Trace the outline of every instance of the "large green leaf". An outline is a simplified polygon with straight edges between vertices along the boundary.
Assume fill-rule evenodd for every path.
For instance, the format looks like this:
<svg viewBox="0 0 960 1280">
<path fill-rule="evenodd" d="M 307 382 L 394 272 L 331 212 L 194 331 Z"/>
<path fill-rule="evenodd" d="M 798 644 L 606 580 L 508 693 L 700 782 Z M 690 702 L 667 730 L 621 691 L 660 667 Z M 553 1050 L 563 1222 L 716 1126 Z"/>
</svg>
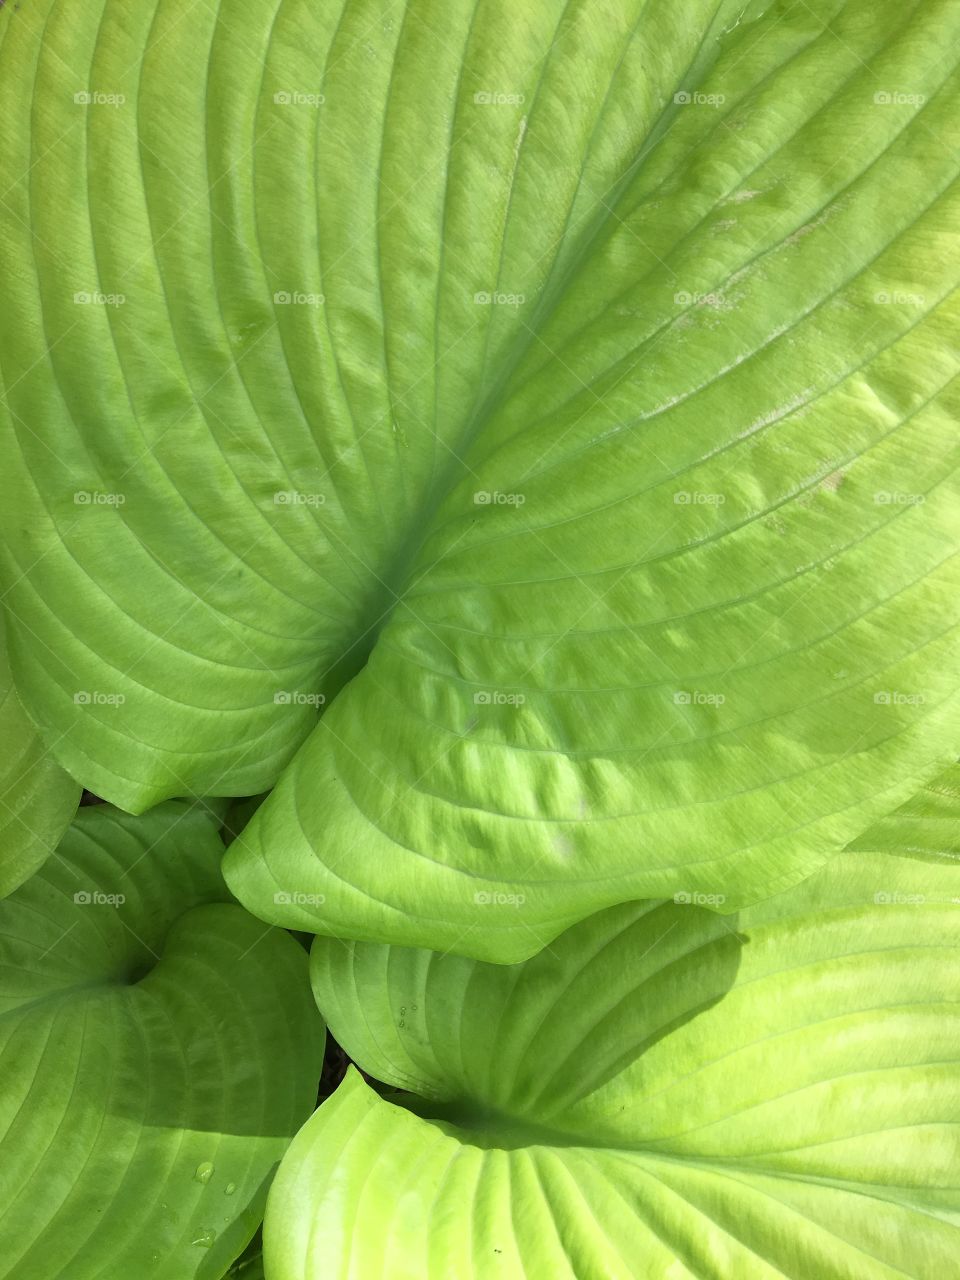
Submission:
<svg viewBox="0 0 960 1280">
<path fill-rule="evenodd" d="M 0 905 L 0 1276 L 19 1280 L 218 1280 L 258 1228 L 269 1180 L 291 1137 L 315 1105 L 324 1031 L 310 996 L 305 954 L 294 940 L 229 903 L 218 869 L 222 849 L 215 820 L 173 802 L 138 820 L 103 806 L 82 810 L 44 869 Z"/>
<path fill-rule="evenodd" d="M 538 957 L 513 968 L 403 948 L 315 939 L 312 962 L 315 992 L 333 1033 L 364 1070 L 409 1093 L 380 1097 L 355 1072 L 303 1128 L 285 1158 L 268 1200 L 265 1246 L 267 1280 L 445 1280 L 450 1276 L 625 1280 L 944 1280 L 960 1255 L 960 901 L 957 870 L 879 854 L 844 853 L 799 887 L 730 919 L 685 902 L 624 904 L 577 924 Z"/>
<path fill-rule="evenodd" d="M 0 897 L 6 896 L 30 877 L 53 851 L 79 804 L 81 789 L 57 763 L 25 712 L 17 695 L 8 663 L 2 621 L 0 617 Z"/>
<path fill-rule="evenodd" d="M 136 810 L 172 793 L 243 794 L 267 789 L 311 729 L 313 734 L 227 859 L 230 886 L 261 917 L 293 926 L 520 959 L 589 911 L 623 900 L 689 891 L 725 896 L 727 910 L 795 882 L 905 798 L 956 749 L 943 703 L 955 691 L 957 326 L 958 8 L 954 0 L 529 0 L 413 0 L 387 11 L 379 0 L 228 0 L 186 8 L 170 0 L 29 1 L 0 18 L 0 267 L 8 287 L 0 334 L 4 413 L 16 448 L 2 512 L 17 678 L 71 770 L 103 796 Z"/>
</svg>

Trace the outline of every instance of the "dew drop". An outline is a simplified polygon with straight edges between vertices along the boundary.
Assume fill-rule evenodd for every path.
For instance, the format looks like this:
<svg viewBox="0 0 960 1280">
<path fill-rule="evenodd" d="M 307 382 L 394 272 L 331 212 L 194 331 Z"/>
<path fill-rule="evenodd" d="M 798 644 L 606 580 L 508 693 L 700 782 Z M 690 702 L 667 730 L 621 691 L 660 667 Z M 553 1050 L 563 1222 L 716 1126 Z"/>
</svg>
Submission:
<svg viewBox="0 0 960 1280">
<path fill-rule="evenodd" d="M 235 1193 L 237 1188 L 235 1183 L 229 1182 L 226 1186 L 224 1192 L 225 1195 L 230 1196 Z"/>
<path fill-rule="evenodd" d="M 209 1182 L 215 1170 L 214 1165 L 210 1162 L 203 1162 L 198 1166 L 194 1175 L 194 1181 L 205 1185 Z"/>
<path fill-rule="evenodd" d="M 216 1237 L 216 1232 L 211 1228 L 201 1228 L 197 1236 L 190 1242 L 197 1247 L 210 1248 L 214 1244 Z"/>
</svg>

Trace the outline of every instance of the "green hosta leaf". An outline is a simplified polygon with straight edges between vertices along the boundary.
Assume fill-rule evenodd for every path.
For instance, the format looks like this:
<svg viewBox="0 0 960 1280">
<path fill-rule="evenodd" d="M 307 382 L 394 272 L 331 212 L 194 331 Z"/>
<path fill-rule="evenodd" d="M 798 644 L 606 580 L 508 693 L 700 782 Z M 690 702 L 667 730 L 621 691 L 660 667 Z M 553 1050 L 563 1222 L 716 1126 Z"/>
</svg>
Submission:
<svg viewBox="0 0 960 1280">
<path fill-rule="evenodd" d="M 0 906 L 0 1275 L 15 1280 L 190 1280 L 219 1280 L 258 1227 L 269 1180 L 290 1139 L 315 1103 L 324 1029 L 310 999 L 305 957 L 296 942 L 229 903 L 218 870 L 222 847 L 214 820 L 173 802 L 138 820 L 105 807 L 83 809 L 44 868 Z"/>
<path fill-rule="evenodd" d="M 6 654 L 6 643 L 0 618 L 0 897 L 6 896 L 24 882 L 39 868 L 54 849 L 79 804 L 81 789 L 57 763 L 25 712 L 15 689 Z"/>
<path fill-rule="evenodd" d="M 735 1277 L 739 1280 L 941 1280 L 953 1270 L 960 1245 L 960 882 L 954 869 L 878 854 L 844 853 L 801 886 L 730 918 L 684 902 L 623 904 L 580 923 L 523 966 L 506 967 L 408 949 L 316 939 L 312 959 L 315 992 L 333 1033 L 363 1069 L 411 1094 L 381 1098 L 354 1072 L 299 1133 L 282 1165 L 268 1202 L 265 1242 L 267 1280 L 535 1277 L 675 1280 Z"/>
<path fill-rule="evenodd" d="M 314 731 L 226 861 L 231 888 L 263 918 L 296 927 L 520 959 L 586 913 L 628 898 L 723 892 L 728 909 L 794 883 L 914 791 L 955 749 L 945 702 L 955 689 L 957 372 L 958 6 L 950 0 L 570 0 L 414 0 L 388 13 L 378 0 L 229 0 L 188 10 L 155 0 L 76 6 L 33 0 L 2 15 L 0 268 L 9 284 L 0 330 L 4 415 L 16 448 L 2 515 L 18 681 L 70 770 L 107 798 L 136 810 L 172 793 L 251 794 L 271 786 L 297 746 Z"/>
</svg>

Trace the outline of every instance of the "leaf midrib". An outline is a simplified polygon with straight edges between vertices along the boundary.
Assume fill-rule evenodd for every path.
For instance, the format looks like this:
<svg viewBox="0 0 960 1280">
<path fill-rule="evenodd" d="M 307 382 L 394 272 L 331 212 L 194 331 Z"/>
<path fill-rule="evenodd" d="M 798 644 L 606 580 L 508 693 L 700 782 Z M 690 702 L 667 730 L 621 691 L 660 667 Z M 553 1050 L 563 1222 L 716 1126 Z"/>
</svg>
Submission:
<svg viewBox="0 0 960 1280">
<path fill-rule="evenodd" d="M 678 109 L 668 93 L 665 104 L 651 125 L 643 145 L 608 192 L 604 193 L 590 223 L 580 233 L 580 242 L 558 275 L 557 262 L 582 185 L 583 175 L 604 111 L 598 117 L 583 156 L 578 182 L 572 194 L 561 240 L 553 245 L 554 257 L 529 324 L 516 335 L 486 391 L 482 380 L 456 443 L 449 446 L 446 464 L 436 469 L 418 507 L 416 520 L 411 520 L 395 551 L 378 578 L 383 589 L 370 609 L 377 615 L 326 674 L 342 666 L 347 676 L 336 683 L 337 691 L 365 665 L 378 639 L 412 584 L 420 554 L 434 530 L 435 516 L 469 464 L 465 461 L 489 420 L 501 406 L 512 377 L 562 301 L 568 286 L 587 260 L 595 242 L 614 216 L 621 196 L 666 135 Z M 709 25 L 680 81 L 697 89 L 722 52 L 718 45 L 712 59 L 703 60 L 702 53 L 718 24 L 718 16 L 725 7 L 725 0 L 718 0 Z M 384 592 L 394 599 L 383 609 Z M 493 320 L 492 314 L 487 327 L 487 339 Z"/>
</svg>

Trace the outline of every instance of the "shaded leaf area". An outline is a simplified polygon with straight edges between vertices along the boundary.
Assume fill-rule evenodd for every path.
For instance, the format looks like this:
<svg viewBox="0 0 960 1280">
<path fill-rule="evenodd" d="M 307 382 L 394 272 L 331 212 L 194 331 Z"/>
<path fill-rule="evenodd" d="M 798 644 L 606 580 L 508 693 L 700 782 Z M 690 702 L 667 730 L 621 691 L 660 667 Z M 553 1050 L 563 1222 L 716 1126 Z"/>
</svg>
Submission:
<svg viewBox="0 0 960 1280">
<path fill-rule="evenodd" d="M 104 804 L 82 808 L 52 857 L 31 880 L 0 904 L 0 1275 L 15 1280 L 99 1280 L 108 1275 L 160 1280 L 219 1280 L 260 1226 L 268 1185 L 291 1138 L 313 1110 L 323 1049 L 323 1025 L 310 997 L 306 956 L 294 940 L 258 921 L 230 900 L 219 871 L 223 848 L 215 815 L 172 801 L 137 819 Z"/>
</svg>

